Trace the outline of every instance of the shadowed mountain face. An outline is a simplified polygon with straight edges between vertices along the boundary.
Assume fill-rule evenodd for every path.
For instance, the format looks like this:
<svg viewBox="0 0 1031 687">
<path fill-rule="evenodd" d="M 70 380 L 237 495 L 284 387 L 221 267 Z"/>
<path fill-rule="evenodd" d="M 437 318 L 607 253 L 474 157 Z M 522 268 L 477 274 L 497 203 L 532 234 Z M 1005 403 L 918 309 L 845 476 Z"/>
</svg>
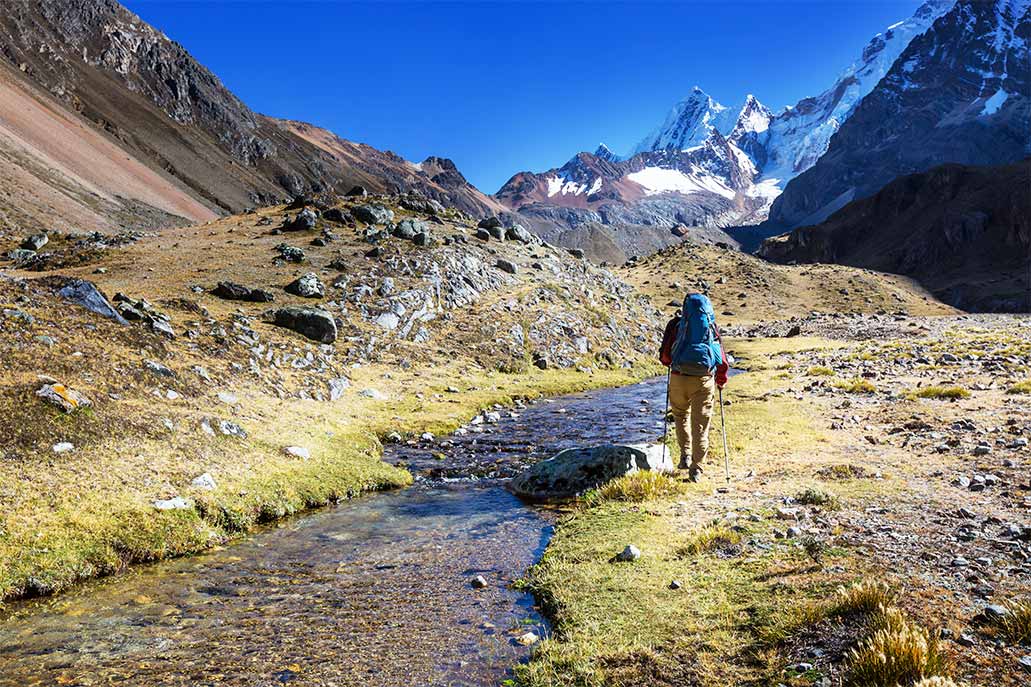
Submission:
<svg viewBox="0 0 1031 687">
<path fill-rule="evenodd" d="M 103 228 L 113 224 L 170 223 L 176 215 L 193 221 L 314 192 L 343 192 L 360 183 L 373 192 L 414 190 L 475 215 L 490 213 L 498 206 L 459 176 L 438 181 L 398 156 L 346 141 L 316 127 L 273 119 L 253 112 L 180 46 L 112 0 L 42 0 L 6 4 L 0 18 L 0 53 L 12 67 L 0 73 L 0 87 L 47 110 L 47 126 L 66 133 L 74 163 L 61 158 L 62 151 L 41 150 L 42 133 L 32 136 L 17 127 L 0 129 L 0 174 L 20 178 L 13 197 L 0 211 L 22 208 L 17 221 L 56 221 L 51 215 L 23 211 L 34 193 L 46 193 L 57 203 L 65 203 L 81 228 Z M 95 173 L 126 160 L 152 177 L 145 186 L 159 189 L 155 195 Z M 76 131 L 84 123 L 76 117 L 85 118 L 89 131 Z"/>
<path fill-rule="evenodd" d="M 950 164 L 895 180 L 873 196 L 852 202 L 818 225 L 799 228 L 786 235 L 767 240 L 760 249 L 760 256 L 779 262 L 836 263 L 907 275 L 917 279 L 944 301 L 966 310 L 1028 312 L 1031 305 L 1031 160 L 1005 166 L 977 167 Z"/>
<path fill-rule="evenodd" d="M 832 138 L 828 150 L 813 167 L 790 182 L 771 208 L 769 224 L 781 230 L 821 221 L 851 200 L 871 195 L 897 177 L 949 162 L 973 165 L 994 165 L 1018 161 L 1028 154 L 1031 119 L 1029 41 L 1031 37 L 1031 4 L 1028 0 L 960 1 L 921 35 L 914 38 L 889 71 Z"/>
</svg>

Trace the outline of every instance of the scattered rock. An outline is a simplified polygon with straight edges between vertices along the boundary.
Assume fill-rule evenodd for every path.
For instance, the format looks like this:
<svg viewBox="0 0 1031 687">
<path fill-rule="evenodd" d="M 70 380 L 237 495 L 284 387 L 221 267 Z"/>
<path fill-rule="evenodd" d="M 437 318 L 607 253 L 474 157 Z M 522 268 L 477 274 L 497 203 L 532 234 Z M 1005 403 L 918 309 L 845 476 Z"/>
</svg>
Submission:
<svg viewBox="0 0 1031 687">
<path fill-rule="evenodd" d="M 85 280 L 73 279 L 64 284 L 58 291 L 58 295 L 65 300 L 81 306 L 104 317 L 115 320 L 122 324 L 129 324 L 93 283 Z"/>
<path fill-rule="evenodd" d="M 641 556 L 641 552 L 637 547 L 632 544 L 629 544 L 619 553 L 614 557 L 617 562 L 633 562 L 638 560 Z"/>
<path fill-rule="evenodd" d="M 291 246 L 285 243 L 280 243 L 275 248 L 276 251 L 282 259 L 288 262 L 297 263 L 303 262 L 306 258 L 304 251 L 300 247 Z"/>
<path fill-rule="evenodd" d="M 517 271 L 517 265 L 511 261 L 506 259 L 498 259 L 496 262 L 496 267 L 501 270 L 510 274 L 516 275 Z"/>
<path fill-rule="evenodd" d="M 217 284 L 216 288 L 212 290 L 212 294 L 218 297 L 229 300 L 237 300 L 251 302 L 272 302 L 275 296 L 269 291 L 261 289 L 248 287 L 228 281 L 222 281 Z"/>
<path fill-rule="evenodd" d="M 192 501 L 179 496 L 177 496 L 170 499 L 153 501 L 153 507 L 159 510 L 165 511 L 170 510 L 183 510 L 192 508 L 193 506 Z"/>
<path fill-rule="evenodd" d="M 70 452 L 74 450 L 74 445 L 69 442 L 60 442 L 52 445 L 52 451 L 57 454 L 62 454 Z"/>
<path fill-rule="evenodd" d="M 295 331 L 310 339 L 324 343 L 333 343 L 337 337 L 337 329 L 336 324 L 331 314 L 324 310 L 316 308 L 298 307 L 287 307 L 276 310 L 272 315 L 272 321 L 275 325 Z"/>
<path fill-rule="evenodd" d="M 481 575 L 476 575 L 471 581 L 471 586 L 476 589 L 482 589 L 487 587 L 488 583 L 486 579 Z"/>
<path fill-rule="evenodd" d="M 328 380 L 329 395 L 330 401 L 336 401 L 342 398 L 346 389 L 350 388 L 350 381 L 345 378 L 336 378 Z"/>
<path fill-rule="evenodd" d="M 367 224 L 385 224 L 394 220 L 394 212 L 382 204 L 368 204 L 354 207 L 351 212 L 355 218 Z"/>
<path fill-rule="evenodd" d="M 518 643 L 525 646 L 531 646 L 535 644 L 539 641 L 540 637 L 533 632 L 526 632 L 518 637 L 517 640 Z"/>
<path fill-rule="evenodd" d="M 298 215 L 292 220 L 285 222 L 281 228 L 283 231 L 294 231 L 311 230 L 315 228 L 317 223 L 317 216 L 314 210 L 306 207 L 298 213 Z"/>
<path fill-rule="evenodd" d="M 210 473 L 206 472 L 194 478 L 191 482 L 191 486 L 197 489 L 208 491 L 214 491 L 217 487 L 216 482 Z"/>
<path fill-rule="evenodd" d="M 322 298 L 325 294 L 325 287 L 315 272 L 309 272 L 296 279 L 285 287 L 286 292 L 305 298 Z"/>
<path fill-rule="evenodd" d="M 49 236 L 45 233 L 37 233 L 25 238 L 20 245 L 20 248 L 24 250 L 34 251 L 38 251 L 45 246 L 49 241 Z"/>
<path fill-rule="evenodd" d="M 91 406 L 92 402 L 85 396 L 77 391 L 59 383 L 46 384 L 36 391 L 36 395 L 40 397 L 45 401 L 58 408 L 64 412 L 69 413 L 79 408 L 86 408 Z"/>
<path fill-rule="evenodd" d="M 284 452 L 288 455 L 305 460 L 310 459 L 311 455 L 308 448 L 299 446 L 288 446 L 284 448 Z"/>
<path fill-rule="evenodd" d="M 153 374 L 161 377 L 172 378 L 176 376 L 175 372 L 160 362 L 148 359 L 143 360 L 144 367 Z"/>
</svg>

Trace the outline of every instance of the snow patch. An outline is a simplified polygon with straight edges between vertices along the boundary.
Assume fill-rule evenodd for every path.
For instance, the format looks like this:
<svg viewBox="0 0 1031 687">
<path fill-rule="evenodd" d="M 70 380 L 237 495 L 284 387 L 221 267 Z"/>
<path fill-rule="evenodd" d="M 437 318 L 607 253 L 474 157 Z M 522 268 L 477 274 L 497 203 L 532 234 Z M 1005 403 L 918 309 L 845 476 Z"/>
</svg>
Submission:
<svg viewBox="0 0 1031 687">
<path fill-rule="evenodd" d="M 1010 95 L 1003 89 L 1001 88 L 985 101 L 981 114 L 984 116 L 992 115 L 996 113 L 1006 101 Z"/>
<path fill-rule="evenodd" d="M 690 175 L 680 170 L 652 167 L 647 167 L 637 172 L 628 174 L 626 178 L 642 186 L 646 195 L 654 195 L 662 193 L 673 192 L 686 194 L 695 193 L 715 193 L 729 199 L 735 197 L 735 192 L 713 176 L 697 166 L 693 166 Z"/>
</svg>

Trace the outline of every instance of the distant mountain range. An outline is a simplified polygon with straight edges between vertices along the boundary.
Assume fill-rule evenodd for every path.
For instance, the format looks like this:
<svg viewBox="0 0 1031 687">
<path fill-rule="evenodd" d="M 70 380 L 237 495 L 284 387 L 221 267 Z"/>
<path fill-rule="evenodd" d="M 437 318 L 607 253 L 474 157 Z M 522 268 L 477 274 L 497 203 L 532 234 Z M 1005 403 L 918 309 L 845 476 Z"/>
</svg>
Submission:
<svg viewBox="0 0 1031 687">
<path fill-rule="evenodd" d="M 561 224 L 573 227 L 587 223 L 613 226 L 638 225 L 723 228 L 743 224 L 756 224 L 766 219 L 771 205 L 790 181 L 813 166 L 826 151 L 832 136 L 852 114 L 865 96 L 872 91 L 912 40 L 952 8 L 956 0 L 929 0 L 910 18 L 895 24 L 872 39 L 858 60 L 847 68 L 832 86 L 818 96 L 805 99 L 775 115 L 751 94 L 736 109 L 719 104 L 697 86 L 674 106 L 659 127 L 645 138 L 623 159 L 602 145 L 594 154 L 580 153 L 563 166 L 541 173 L 521 172 L 512 177 L 495 195 L 501 202 L 534 222 L 543 235 L 562 235 Z"/>
</svg>

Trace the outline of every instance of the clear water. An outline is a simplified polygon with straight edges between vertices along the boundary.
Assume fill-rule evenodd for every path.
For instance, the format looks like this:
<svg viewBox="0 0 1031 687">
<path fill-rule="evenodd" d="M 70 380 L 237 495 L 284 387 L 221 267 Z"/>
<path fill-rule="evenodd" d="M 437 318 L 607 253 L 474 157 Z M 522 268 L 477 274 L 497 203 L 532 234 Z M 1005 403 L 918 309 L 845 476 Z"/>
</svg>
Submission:
<svg viewBox="0 0 1031 687">
<path fill-rule="evenodd" d="M 119 576 L 84 585 L 58 597 L 11 604 L 0 623 L 0 685 L 323 685 L 327 686 L 496 685 L 511 675 L 511 667 L 529 656 L 530 649 L 516 640 L 527 631 L 546 636 L 548 629 L 529 595 L 510 587 L 539 556 L 551 532 L 552 514 L 523 504 L 504 489 L 503 479 L 529 464 L 570 446 L 655 440 L 660 434 L 664 379 L 627 387 L 584 393 L 536 403 L 470 433 L 417 444 L 387 447 L 386 460 L 405 465 L 418 477 L 414 488 L 372 495 L 294 519 L 208 554 L 138 568 Z M 488 587 L 478 590 L 469 583 L 476 574 L 488 579 Z"/>
</svg>

